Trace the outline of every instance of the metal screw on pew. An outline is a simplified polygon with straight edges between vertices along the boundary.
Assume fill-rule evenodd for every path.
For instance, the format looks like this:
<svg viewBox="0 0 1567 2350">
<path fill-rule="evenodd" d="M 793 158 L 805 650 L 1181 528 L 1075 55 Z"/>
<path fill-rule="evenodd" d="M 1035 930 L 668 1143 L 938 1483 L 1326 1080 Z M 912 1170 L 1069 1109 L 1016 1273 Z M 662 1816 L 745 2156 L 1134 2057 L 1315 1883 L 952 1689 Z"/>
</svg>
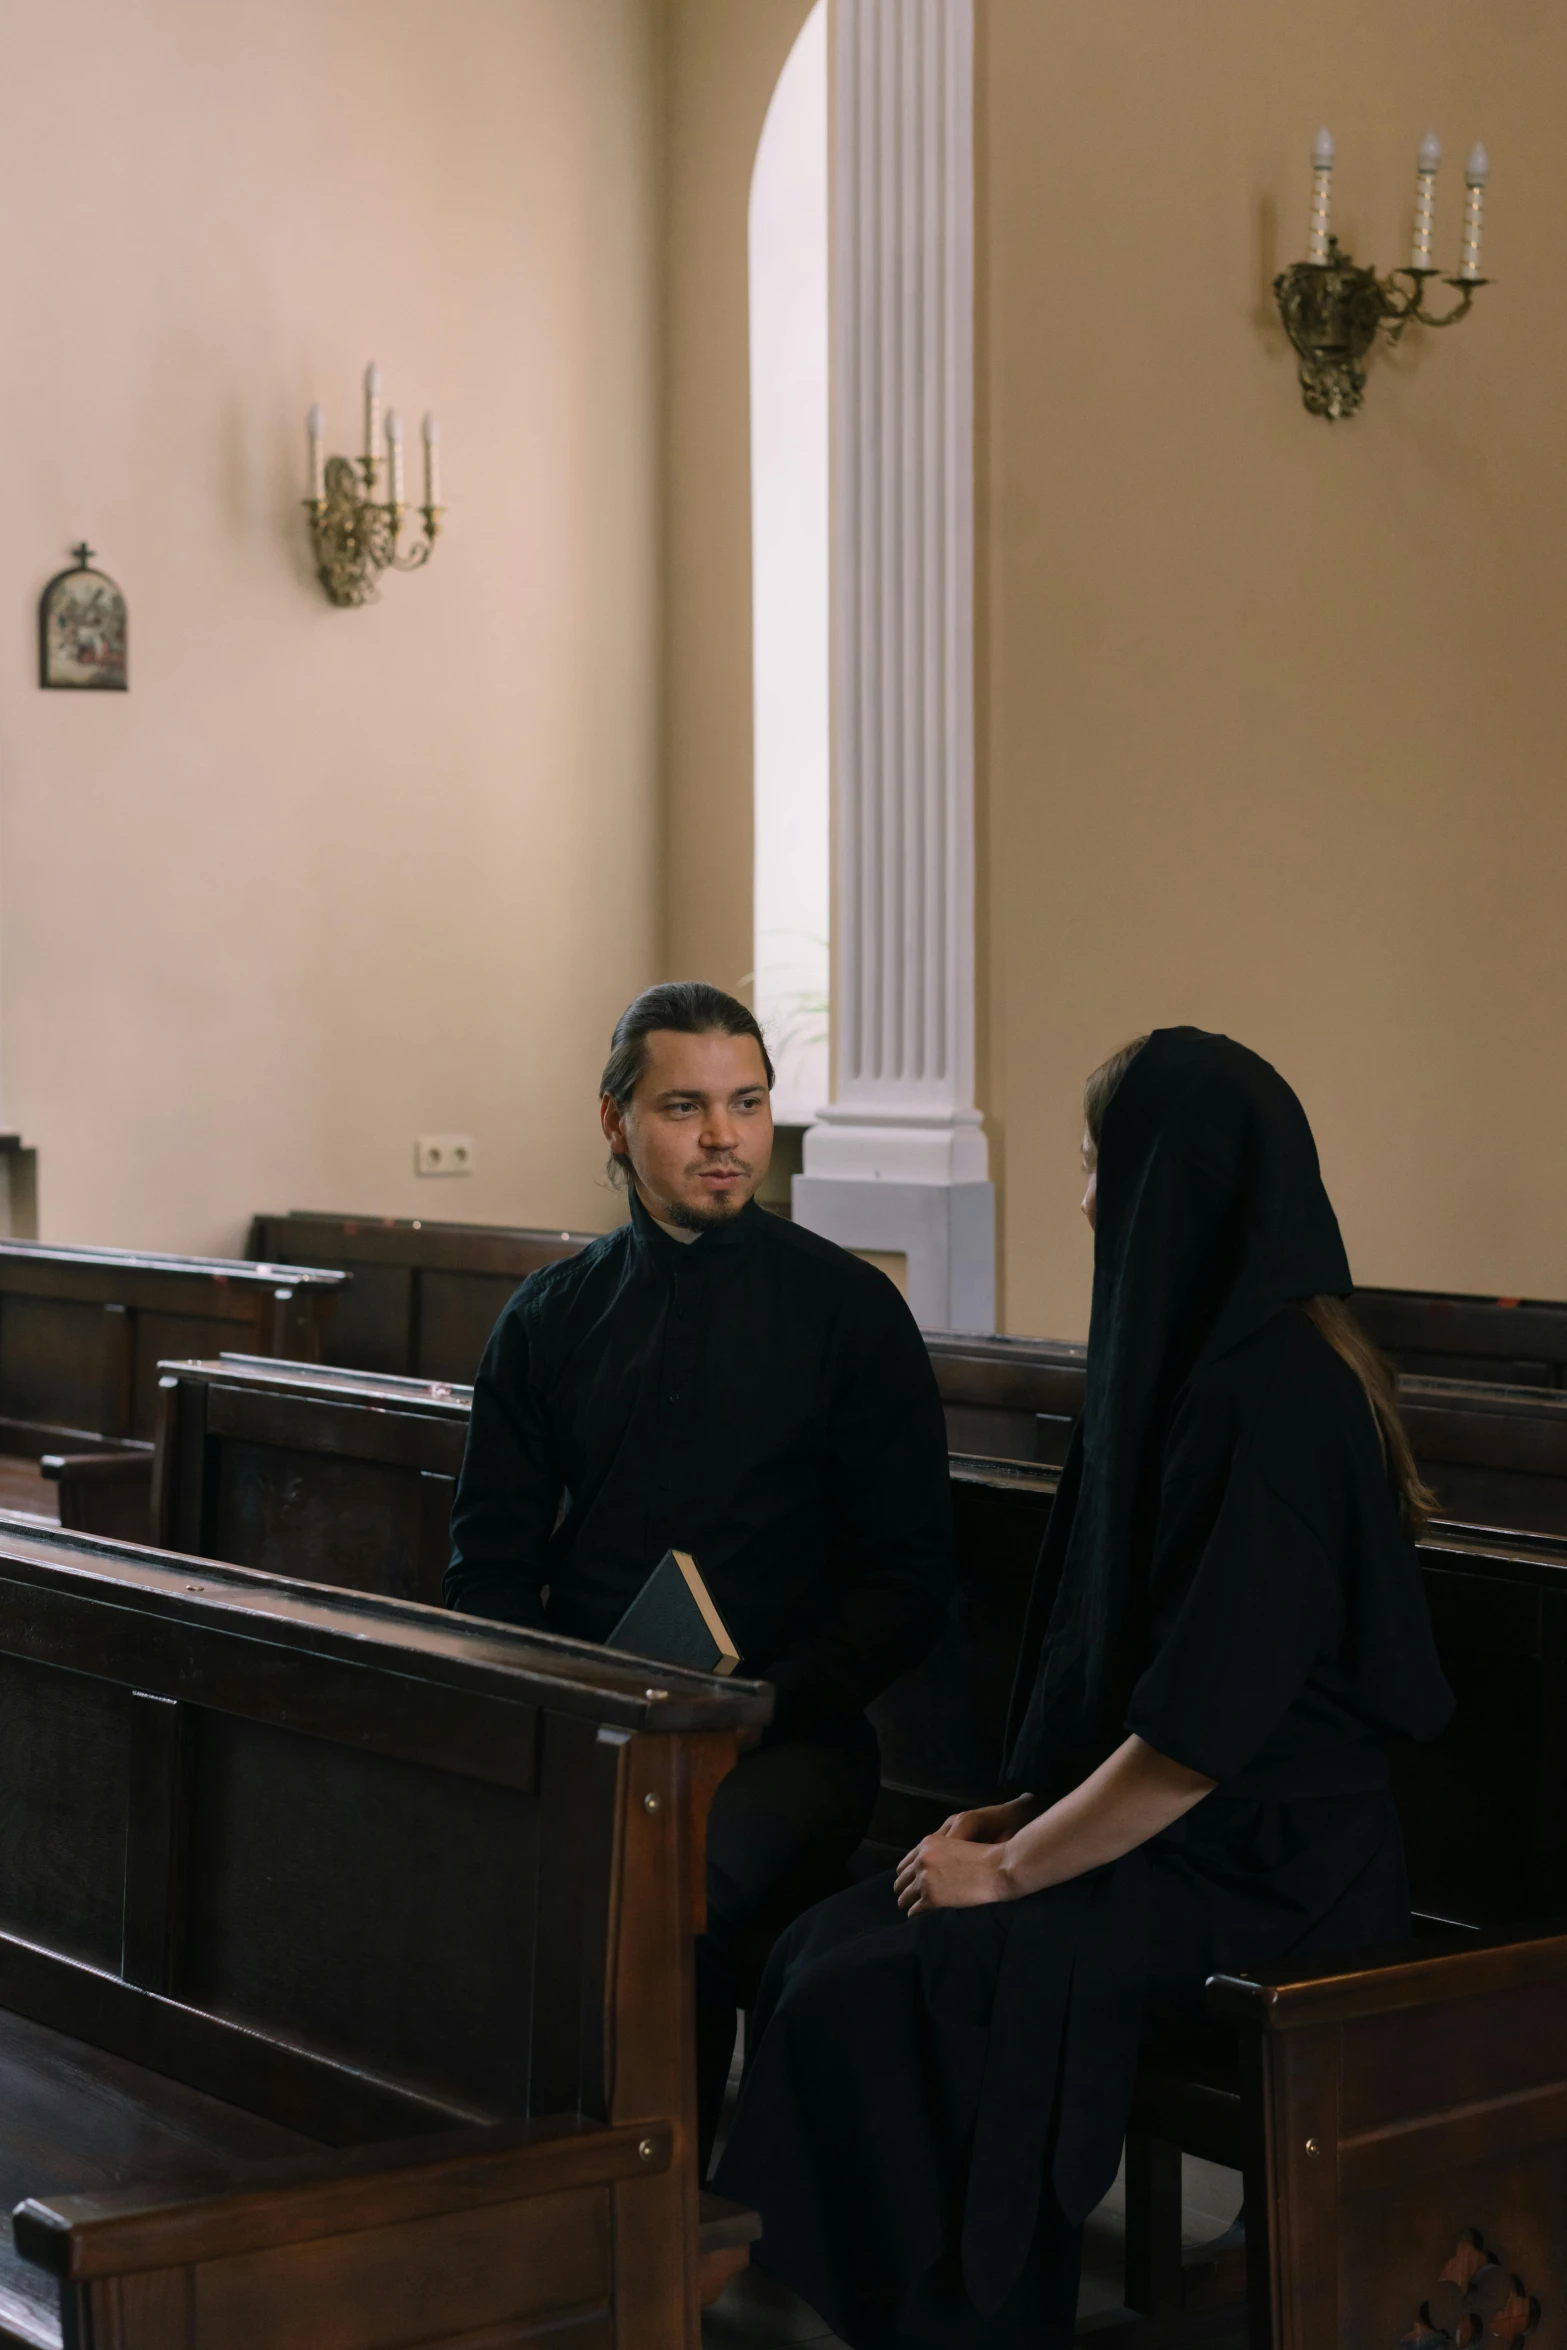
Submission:
<svg viewBox="0 0 1567 2350">
<path fill-rule="evenodd" d="M 656 1813 L 660 1808 L 660 1796 L 654 1792 L 650 1792 L 644 1795 L 643 1802 L 644 1809 L 650 1813 Z"/>
<path fill-rule="evenodd" d="M 1305 2151 L 1308 2157 L 1315 2157 L 1319 2155 L 1321 2150 L 1319 2141 L 1315 2138 L 1308 2138 L 1305 2142 Z"/>
<path fill-rule="evenodd" d="M 638 2153 L 641 2160 L 645 2162 L 652 2162 L 657 2156 L 657 2147 L 655 2141 L 650 2138 L 645 2138 L 639 2142 Z"/>
</svg>

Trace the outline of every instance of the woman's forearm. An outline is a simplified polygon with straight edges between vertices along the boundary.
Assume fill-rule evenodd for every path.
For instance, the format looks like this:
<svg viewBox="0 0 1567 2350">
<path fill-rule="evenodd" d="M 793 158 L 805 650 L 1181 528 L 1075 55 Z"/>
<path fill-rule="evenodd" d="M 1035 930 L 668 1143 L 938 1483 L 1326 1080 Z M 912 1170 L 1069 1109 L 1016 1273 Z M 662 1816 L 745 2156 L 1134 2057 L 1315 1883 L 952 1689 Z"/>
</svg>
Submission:
<svg viewBox="0 0 1567 2350">
<path fill-rule="evenodd" d="M 1011 1835 L 998 1850 L 998 1864 L 1009 1896 L 1029 1894 L 1115 1861 L 1174 1822 L 1212 1791 L 1215 1781 L 1161 1755 L 1134 1734 L 1074 1790 Z"/>
</svg>

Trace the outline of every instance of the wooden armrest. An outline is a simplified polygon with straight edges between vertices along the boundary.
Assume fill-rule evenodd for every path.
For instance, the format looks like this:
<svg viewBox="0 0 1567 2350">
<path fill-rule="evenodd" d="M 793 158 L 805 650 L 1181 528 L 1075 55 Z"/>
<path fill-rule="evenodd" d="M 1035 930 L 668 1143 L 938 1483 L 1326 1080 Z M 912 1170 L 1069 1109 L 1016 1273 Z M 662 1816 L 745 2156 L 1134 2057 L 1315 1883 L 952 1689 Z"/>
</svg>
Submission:
<svg viewBox="0 0 1567 2350">
<path fill-rule="evenodd" d="M 182 2266 L 532 2197 L 659 2173 L 670 2166 L 673 2134 L 669 2122 L 610 2127 L 566 2117 L 518 2125 L 467 2130 L 245 2169 L 231 2190 L 188 2197 L 136 2189 L 28 2199 L 13 2214 L 14 2243 L 22 2256 L 70 2280 Z"/>
<path fill-rule="evenodd" d="M 760 2215 L 753 2209 L 705 2190 L 699 2196 L 698 2263 L 698 2301 L 703 2308 L 711 2304 L 729 2282 L 749 2264 L 749 2247 L 762 2233 Z"/>
<path fill-rule="evenodd" d="M 1533 1933 L 1474 1936 L 1467 1932 L 1351 1953 L 1322 1968 L 1263 1970 L 1255 1978 L 1219 1975 L 1209 1978 L 1206 1998 L 1210 2012 L 1236 2024 L 1271 2033 L 1312 2025 L 1330 2025 L 1451 2000 L 1517 1992 L 1553 1980 L 1567 1985 L 1567 1932 L 1546 1928 Z"/>
<path fill-rule="evenodd" d="M 97 1484 L 150 1483 L 154 1456 L 150 1448 L 98 1453 L 44 1454 L 39 1462 L 40 1474 L 49 1481 Z"/>
<path fill-rule="evenodd" d="M 702 2252 L 739 2249 L 760 2239 L 762 2225 L 759 2214 L 752 2208 L 704 2189 L 699 2196 L 699 2230 Z"/>
</svg>

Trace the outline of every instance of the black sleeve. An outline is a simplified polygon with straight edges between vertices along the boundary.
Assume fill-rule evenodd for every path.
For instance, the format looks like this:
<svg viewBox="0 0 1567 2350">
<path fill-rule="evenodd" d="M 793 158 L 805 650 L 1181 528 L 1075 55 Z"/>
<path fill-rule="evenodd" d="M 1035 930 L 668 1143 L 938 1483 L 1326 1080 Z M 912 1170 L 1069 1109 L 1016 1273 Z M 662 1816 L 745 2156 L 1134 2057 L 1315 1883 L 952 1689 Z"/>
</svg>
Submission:
<svg viewBox="0 0 1567 2350">
<path fill-rule="evenodd" d="M 825 1722 L 857 1714 L 932 1647 L 942 1627 L 956 1574 L 944 1416 L 928 1354 L 908 1308 L 892 1284 L 876 1274 L 876 1285 L 857 1280 L 839 1340 L 830 1419 L 832 1514 L 830 1534 L 837 1592 L 827 1615 L 766 1668 L 777 1693 L 774 1727 Z"/>
<path fill-rule="evenodd" d="M 1202 1531 L 1189 1527 L 1161 1546 L 1149 1589 L 1151 1657 L 1132 1695 L 1124 1725 L 1161 1754 L 1221 1783 L 1234 1775 L 1262 1748 L 1298 1698 L 1315 1663 L 1333 1653 L 1342 1635 L 1345 1608 L 1339 1578 L 1319 1536 L 1263 1478 L 1249 1470 L 1243 1453 L 1233 1466 L 1217 1512 Z"/>
<path fill-rule="evenodd" d="M 451 1609 L 542 1629 L 547 1545 L 556 1521 L 562 1489 L 531 1380 L 529 1334 L 515 1303 L 505 1309 L 487 1346 L 477 1376 L 464 1459 L 452 1516 L 453 1554 L 444 1578 L 444 1598 Z"/>
</svg>

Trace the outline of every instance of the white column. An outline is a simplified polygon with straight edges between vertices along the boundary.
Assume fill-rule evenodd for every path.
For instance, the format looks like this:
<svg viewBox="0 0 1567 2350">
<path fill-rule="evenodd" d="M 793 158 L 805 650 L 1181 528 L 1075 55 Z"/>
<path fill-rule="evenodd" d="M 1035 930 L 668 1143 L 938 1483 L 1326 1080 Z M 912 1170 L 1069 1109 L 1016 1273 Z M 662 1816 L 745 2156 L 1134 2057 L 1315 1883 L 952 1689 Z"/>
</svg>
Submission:
<svg viewBox="0 0 1567 2350">
<path fill-rule="evenodd" d="M 834 0 L 832 613 L 835 824 L 833 1013 L 837 1092 L 805 1137 L 804 1173 L 794 1181 L 795 1218 L 848 1246 L 907 1254 L 910 1302 L 924 1327 L 994 1328 L 994 1205 L 981 1118 L 974 1106 L 972 0 Z"/>
</svg>

